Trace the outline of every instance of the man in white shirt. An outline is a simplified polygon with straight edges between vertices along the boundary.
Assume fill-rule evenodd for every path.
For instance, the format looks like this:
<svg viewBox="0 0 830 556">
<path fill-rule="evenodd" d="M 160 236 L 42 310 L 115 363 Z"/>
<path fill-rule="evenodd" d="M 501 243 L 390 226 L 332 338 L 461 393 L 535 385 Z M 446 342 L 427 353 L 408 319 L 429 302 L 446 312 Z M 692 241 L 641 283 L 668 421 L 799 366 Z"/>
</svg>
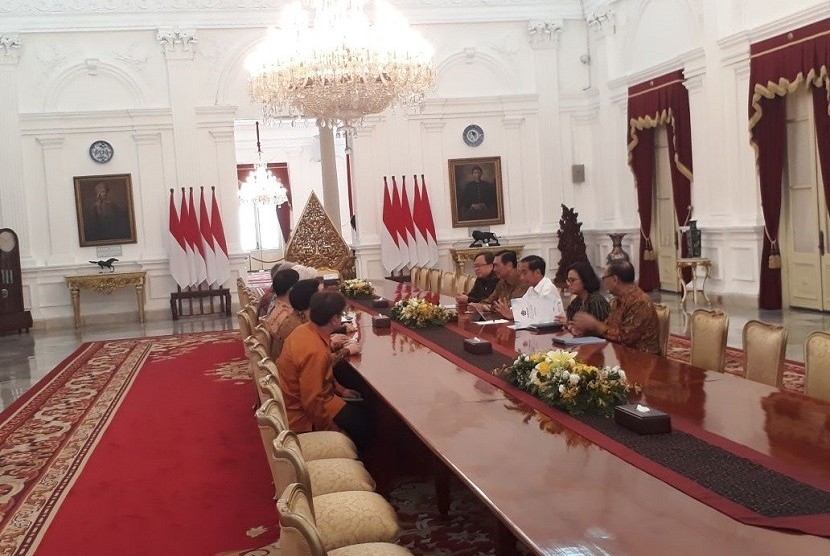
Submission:
<svg viewBox="0 0 830 556">
<path fill-rule="evenodd" d="M 547 322 L 554 321 L 557 317 L 565 314 L 564 307 L 558 290 L 550 279 L 545 276 L 546 268 L 546 263 L 540 256 L 530 255 L 521 259 L 518 266 L 519 277 L 522 283 L 529 286 L 522 299 L 532 303 L 534 298 L 548 298 L 553 304 L 553 315 L 543 315 L 543 319 L 538 322 Z M 508 302 L 503 299 L 494 303 L 494 310 L 510 320 L 514 320 L 513 313 Z"/>
</svg>

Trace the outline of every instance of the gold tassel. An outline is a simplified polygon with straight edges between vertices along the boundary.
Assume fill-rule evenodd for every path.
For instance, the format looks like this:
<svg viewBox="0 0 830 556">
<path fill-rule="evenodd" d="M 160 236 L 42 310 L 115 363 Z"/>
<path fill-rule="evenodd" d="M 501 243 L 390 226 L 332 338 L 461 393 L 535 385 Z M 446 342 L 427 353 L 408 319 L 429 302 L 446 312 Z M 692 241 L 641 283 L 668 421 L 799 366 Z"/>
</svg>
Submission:
<svg viewBox="0 0 830 556">
<path fill-rule="evenodd" d="M 646 249 L 644 252 L 644 260 L 649 261 L 653 261 L 657 259 L 655 251 L 651 249 Z"/>
<path fill-rule="evenodd" d="M 768 269 L 781 269 L 781 259 L 780 252 L 777 245 L 777 241 L 773 240 L 771 243 L 770 254 L 768 258 Z"/>
</svg>

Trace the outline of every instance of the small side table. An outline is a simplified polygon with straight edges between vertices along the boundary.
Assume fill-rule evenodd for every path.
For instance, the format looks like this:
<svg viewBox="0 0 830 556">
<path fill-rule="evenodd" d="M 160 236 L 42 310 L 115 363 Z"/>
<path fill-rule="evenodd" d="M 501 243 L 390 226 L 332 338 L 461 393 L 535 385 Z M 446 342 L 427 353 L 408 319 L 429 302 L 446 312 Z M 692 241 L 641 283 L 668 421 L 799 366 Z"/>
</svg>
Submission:
<svg viewBox="0 0 830 556">
<path fill-rule="evenodd" d="M 93 275 L 67 276 L 65 280 L 71 294 L 75 328 L 81 327 L 81 317 L 80 290 L 84 289 L 96 291 L 100 293 L 109 294 L 118 288 L 134 286 L 136 294 L 140 322 L 144 323 L 144 309 L 145 299 L 144 288 L 146 281 L 146 272 L 117 273 L 108 273 Z"/>
<path fill-rule="evenodd" d="M 694 303 L 697 304 L 697 283 L 698 277 L 697 268 L 702 267 L 705 272 L 701 286 L 700 291 L 707 304 L 711 306 L 711 302 L 705 292 L 705 288 L 706 282 L 710 276 L 711 266 L 711 261 L 707 258 L 678 258 L 676 261 L 676 270 L 678 283 L 683 292 L 680 301 L 681 306 L 684 306 L 688 293 L 686 283 L 682 275 L 683 268 L 690 268 L 692 276 L 693 298 Z"/>
</svg>

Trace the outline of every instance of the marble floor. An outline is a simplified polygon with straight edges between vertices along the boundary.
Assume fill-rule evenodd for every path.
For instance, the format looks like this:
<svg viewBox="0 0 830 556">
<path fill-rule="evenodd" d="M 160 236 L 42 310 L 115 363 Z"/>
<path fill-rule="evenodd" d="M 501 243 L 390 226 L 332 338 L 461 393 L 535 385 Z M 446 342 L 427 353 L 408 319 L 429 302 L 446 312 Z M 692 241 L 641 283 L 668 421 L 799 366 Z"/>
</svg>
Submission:
<svg viewBox="0 0 830 556">
<path fill-rule="evenodd" d="M 61 361 L 69 355 L 83 342 L 105 339 L 152 336 L 216 330 L 229 330 L 237 327 L 236 317 L 205 316 L 184 318 L 178 321 L 156 320 L 142 324 L 131 322 L 101 325 L 89 324 L 80 329 L 34 327 L 29 334 L 12 334 L 0 335 L 0 411 L 33 386 Z M 830 329 L 830 314 L 803 310 L 787 309 L 780 311 L 767 311 L 748 306 L 746 301 L 733 301 L 725 300 L 717 305 L 730 315 L 728 346 L 741 347 L 741 329 L 748 320 L 755 319 L 783 324 L 790 331 L 786 358 L 803 362 L 803 347 L 805 338 L 811 331 Z M 676 294 L 662 293 L 654 296 L 672 308 L 671 327 L 673 333 L 688 335 L 689 313 L 695 308 L 691 301 L 687 303 L 686 312 L 680 310 Z"/>
</svg>

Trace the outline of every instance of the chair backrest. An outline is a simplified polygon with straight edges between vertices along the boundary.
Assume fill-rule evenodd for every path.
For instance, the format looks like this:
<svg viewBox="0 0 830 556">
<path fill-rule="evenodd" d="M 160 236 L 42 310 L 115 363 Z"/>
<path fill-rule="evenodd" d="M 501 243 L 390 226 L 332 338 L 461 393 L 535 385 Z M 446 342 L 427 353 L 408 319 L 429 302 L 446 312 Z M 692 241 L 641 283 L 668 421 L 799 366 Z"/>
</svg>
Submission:
<svg viewBox="0 0 830 556">
<path fill-rule="evenodd" d="M 262 359 L 267 358 L 267 354 L 264 350 L 263 346 L 256 341 L 252 346 L 248 355 L 249 369 L 257 394 L 261 404 L 268 399 L 269 396 L 263 391 L 260 380 L 266 376 L 267 376 L 267 372 L 262 369 L 259 365 L 259 363 Z"/>
<path fill-rule="evenodd" d="M 807 338 L 805 344 L 806 395 L 830 402 L 830 333 L 819 331 L 810 334 Z"/>
<path fill-rule="evenodd" d="M 252 330 L 251 334 L 260 344 L 266 350 L 266 355 L 270 356 L 270 351 L 271 343 L 272 339 L 270 331 L 262 324 L 258 324 Z"/>
<path fill-rule="evenodd" d="M 465 294 L 470 292 L 473 288 L 477 279 L 478 278 L 474 275 L 467 275 L 467 277 L 465 289 Z"/>
<path fill-rule="evenodd" d="M 428 291 L 428 280 L 430 269 L 425 267 L 421 267 L 418 272 L 417 284 L 412 284 L 418 289 L 424 291 Z"/>
<path fill-rule="evenodd" d="M 783 386 L 783 378 L 784 364 L 788 334 L 787 330 L 781 325 L 767 323 L 756 320 L 749 320 L 742 330 L 742 338 L 744 365 L 744 376 L 748 379 L 780 388 Z"/>
<path fill-rule="evenodd" d="M 659 355 L 664 357 L 667 355 L 670 324 L 670 314 L 671 312 L 668 306 L 664 304 L 654 304 L 658 320 Z"/>
<path fill-rule="evenodd" d="M 441 270 L 432 268 L 434 269 L 429 269 L 428 279 L 427 290 L 433 293 L 440 293 Z"/>
<path fill-rule="evenodd" d="M 244 341 L 252 332 L 251 322 L 249 316 L 247 312 L 242 310 L 237 312 L 238 324 L 239 322 L 240 335 Z"/>
<path fill-rule="evenodd" d="M 273 443 L 277 438 L 281 432 L 287 429 L 280 413 L 279 404 L 275 399 L 268 399 L 258 408 L 255 414 L 260 434 L 261 439 L 273 478 L 282 470 L 278 467 L 278 463 L 273 457 Z M 280 491 L 276 490 L 275 494 L 278 495 Z M 263 379 L 264 382 L 269 379 Z"/>
<path fill-rule="evenodd" d="M 440 293 L 446 295 L 450 296 L 454 296 L 456 292 L 456 275 L 454 272 L 446 271 L 442 273 L 441 280 Z"/>
<path fill-rule="evenodd" d="M 270 461 L 274 483 L 277 492 L 281 492 L 290 484 L 295 482 L 304 485 L 313 496 L 311 490 L 310 477 L 300 446 L 296 433 L 286 429 L 279 433 L 271 446 L 271 455 L 272 461 Z"/>
<path fill-rule="evenodd" d="M 246 284 L 242 277 L 238 277 L 236 281 L 237 290 L 239 303 L 242 308 L 246 307 L 248 301 L 247 296 L 245 292 Z"/>
<path fill-rule="evenodd" d="M 421 268 L 422 267 L 415 265 L 417 266 L 412 266 L 410 270 L 410 284 L 414 287 L 418 286 L 417 285 L 418 274 Z"/>
<path fill-rule="evenodd" d="M 325 556 L 326 552 L 319 532 L 317 528 L 311 495 L 306 488 L 297 483 L 292 483 L 284 490 L 277 502 L 277 507 L 280 517 L 280 549 L 286 554 L 297 556 Z"/>
<path fill-rule="evenodd" d="M 725 351 L 728 328 L 728 314 L 717 310 L 713 311 L 698 309 L 691 314 L 691 363 L 701 368 L 723 372 L 725 361 Z"/>
<path fill-rule="evenodd" d="M 275 361 L 268 356 L 261 359 L 258 363 L 261 369 L 265 371 L 267 375 L 272 377 L 277 387 L 279 387 L 280 379 L 277 366 Z"/>
</svg>

